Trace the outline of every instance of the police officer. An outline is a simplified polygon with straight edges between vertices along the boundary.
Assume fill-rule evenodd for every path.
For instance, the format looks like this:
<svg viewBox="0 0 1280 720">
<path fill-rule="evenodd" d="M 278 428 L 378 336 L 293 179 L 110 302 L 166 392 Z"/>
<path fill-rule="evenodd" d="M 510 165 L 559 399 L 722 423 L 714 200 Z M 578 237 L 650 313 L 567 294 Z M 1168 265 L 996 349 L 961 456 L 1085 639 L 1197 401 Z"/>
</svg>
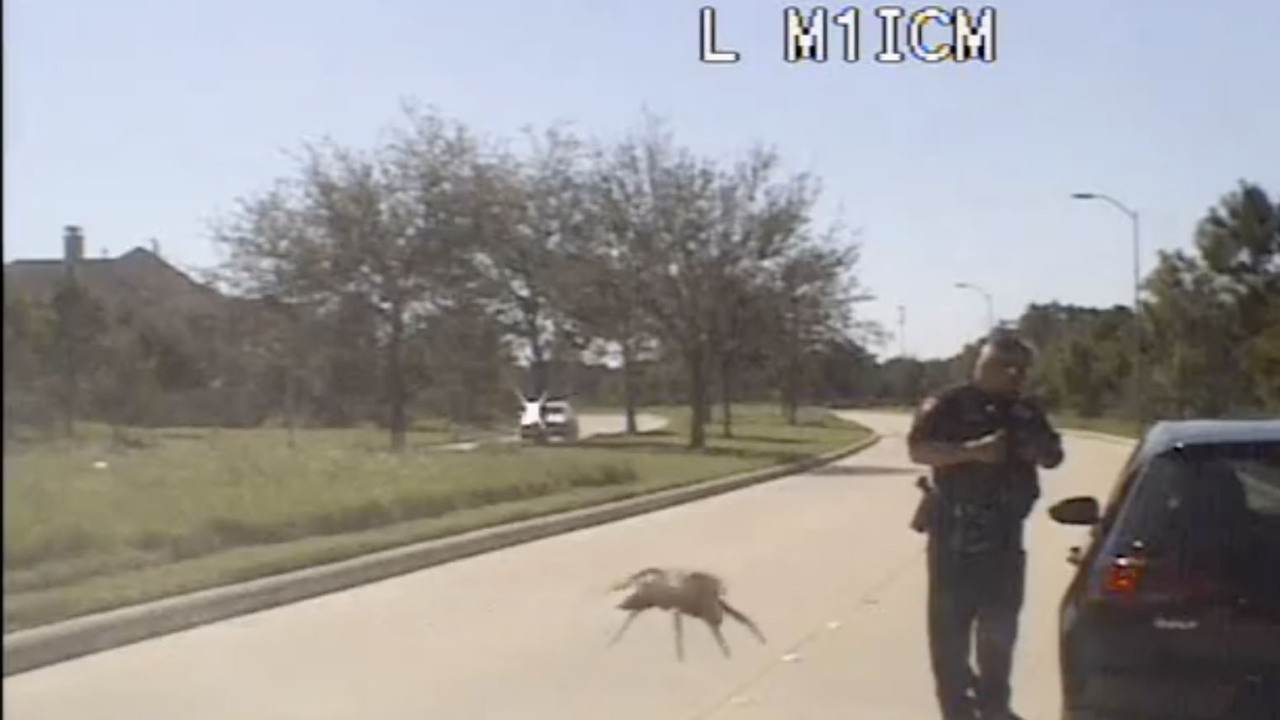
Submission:
<svg viewBox="0 0 1280 720">
<path fill-rule="evenodd" d="M 1016 720 L 1010 706 L 1010 676 L 1019 615 L 1024 596 L 1025 558 L 1022 535 L 1023 523 L 1040 493 L 1036 466 L 1053 469 L 1064 460 L 1061 439 L 1039 407 L 1020 394 L 1035 353 L 1029 344 L 1003 329 L 992 334 L 982 346 L 972 379 L 924 400 L 914 420 L 907 440 L 912 461 L 933 468 L 933 489 L 928 520 L 928 633 L 937 697 L 945 720 Z M 969 665 L 971 632 L 976 638 L 977 673 Z"/>
</svg>

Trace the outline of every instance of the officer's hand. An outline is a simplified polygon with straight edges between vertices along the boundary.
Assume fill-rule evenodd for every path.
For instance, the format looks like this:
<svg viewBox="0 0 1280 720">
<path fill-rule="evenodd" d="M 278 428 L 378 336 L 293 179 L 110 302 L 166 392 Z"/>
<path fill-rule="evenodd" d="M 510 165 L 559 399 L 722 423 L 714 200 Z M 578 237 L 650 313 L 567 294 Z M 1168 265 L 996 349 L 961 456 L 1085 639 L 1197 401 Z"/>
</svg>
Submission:
<svg viewBox="0 0 1280 720">
<path fill-rule="evenodd" d="M 984 437 L 970 442 L 967 445 L 971 458 L 975 461 L 990 464 L 997 464 L 1005 461 L 1007 449 L 1007 441 L 1006 432 L 1002 429 Z"/>
<path fill-rule="evenodd" d="M 1055 438 L 1047 440 L 1039 447 L 1035 461 L 1039 465 L 1047 469 L 1052 469 L 1057 467 L 1064 461 L 1064 453 L 1060 440 Z"/>
<path fill-rule="evenodd" d="M 1045 454 L 1041 446 L 1029 443 L 1020 443 L 1016 449 L 1016 455 L 1023 461 L 1031 463 L 1039 463 Z"/>
</svg>

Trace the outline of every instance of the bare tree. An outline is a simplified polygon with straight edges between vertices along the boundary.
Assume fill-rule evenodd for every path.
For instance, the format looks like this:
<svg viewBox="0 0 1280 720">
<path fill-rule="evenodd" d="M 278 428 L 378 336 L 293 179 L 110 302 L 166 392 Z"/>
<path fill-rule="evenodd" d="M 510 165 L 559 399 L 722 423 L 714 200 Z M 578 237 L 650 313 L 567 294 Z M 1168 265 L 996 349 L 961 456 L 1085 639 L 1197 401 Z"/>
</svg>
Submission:
<svg viewBox="0 0 1280 720">
<path fill-rule="evenodd" d="M 871 297 L 862 291 L 851 272 L 857 261 L 858 247 L 852 243 L 840 244 L 833 241 L 837 230 L 832 230 L 824 240 L 803 245 L 773 268 L 771 280 L 771 331 L 775 372 L 781 392 L 782 407 L 790 423 L 796 423 L 806 376 L 811 369 L 809 359 L 829 341 L 845 338 L 859 330 L 874 331 L 874 327 L 853 322 L 853 305 Z"/>
<path fill-rule="evenodd" d="M 216 222 L 213 231 L 214 241 L 225 254 L 224 262 L 209 275 L 209 279 L 234 295 L 227 312 L 237 329 L 238 351 L 262 373 L 268 368 L 278 368 L 284 384 L 283 410 L 288 431 L 288 443 L 293 447 L 298 420 L 299 386 L 314 364 L 320 348 L 309 337 L 310 326 L 318 319 L 314 310 L 324 302 L 324 292 L 315 279 L 322 262 L 323 244 L 315 228 L 309 226 L 300 195 L 284 182 L 256 197 L 241 200 L 233 214 Z"/>
<path fill-rule="evenodd" d="M 730 172 L 722 174 L 717 190 L 716 223 L 712 235 L 709 290 L 713 298 L 710 336 L 714 370 L 719 374 L 723 430 L 725 437 L 732 436 L 732 404 L 737 373 L 748 359 L 760 356 L 767 344 L 769 279 L 769 268 L 783 262 L 803 245 L 813 205 L 817 198 L 817 187 L 807 175 L 797 175 L 782 183 L 771 183 L 771 177 L 779 165 L 779 158 L 773 150 L 757 147 Z"/>
<path fill-rule="evenodd" d="M 734 362 L 745 352 L 743 316 L 731 307 L 753 294 L 753 286 L 769 284 L 770 270 L 803 246 L 817 192 L 810 178 L 801 174 L 781 183 L 773 180 L 780 162 L 775 152 L 761 147 L 727 170 L 676 145 L 659 121 L 647 116 L 645 126 L 615 146 L 606 165 L 608 219 L 619 226 L 612 234 L 625 236 L 633 267 L 644 269 L 637 285 L 639 305 L 660 335 L 665 349 L 679 355 L 687 373 L 691 415 L 690 446 L 705 445 L 705 425 L 709 416 L 710 384 L 718 367 L 722 375 L 722 390 L 732 383 Z"/>
<path fill-rule="evenodd" d="M 692 416 L 689 443 L 692 448 L 704 447 L 708 365 L 710 358 L 710 297 L 708 293 L 709 257 L 706 248 L 713 225 L 715 170 L 711 164 L 674 145 L 672 138 L 652 121 L 639 135 L 623 141 L 617 149 L 613 171 L 619 174 L 618 182 L 636 190 L 632 228 L 637 264 L 645 269 L 642 285 L 641 305 L 660 331 L 664 344 L 681 357 L 688 379 L 689 401 Z"/>
<path fill-rule="evenodd" d="M 555 288 L 556 301 L 577 333 L 588 341 L 597 341 L 606 355 L 615 353 L 620 362 L 627 433 L 634 434 L 638 429 L 636 417 L 638 406 L 638 365 L 657 350 L 658 331 L 643 307 L 646 271 L 641 238 L 650 222 L 647 190 L 631 162 L 633 146 L 623 145 L 616 148 L 597 150 L 586 182 L 588 215 L 584 231 L 569 237 L 560 254 L 560 279 Z"/>
</svg>

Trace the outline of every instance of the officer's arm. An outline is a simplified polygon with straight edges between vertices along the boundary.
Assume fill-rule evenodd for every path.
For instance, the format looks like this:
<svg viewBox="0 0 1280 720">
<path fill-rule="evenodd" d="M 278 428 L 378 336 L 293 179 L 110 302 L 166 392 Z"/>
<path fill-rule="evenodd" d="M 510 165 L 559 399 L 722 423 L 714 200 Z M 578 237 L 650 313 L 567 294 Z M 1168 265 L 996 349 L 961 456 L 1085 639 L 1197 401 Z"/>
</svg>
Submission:
<svg viewBox="0 0 1280 720">
<path fill-rule="evenodd" d="M 1043 438 L 1044 444 L 1038 448 L 1037 464 L 1046 469 L 1053 469 L 1057 467 L 1063 462 L 1065 454 L 1060 433 L 1054 430 L 1043 410 L 1037 407 L 1034 421 L 1037 425 L 1038 435 Z"/>
<path fill-rule="evenodd" d="M 925 400 L 917 411 L 907 438 L 909 456 L 912 462 L 933 467 L 940 467 L 973 461 L 973 451 L 965 444 L 940 441 L 938 430 L 951 406 L 946 400 L 931 397 Z"/>
</svg>

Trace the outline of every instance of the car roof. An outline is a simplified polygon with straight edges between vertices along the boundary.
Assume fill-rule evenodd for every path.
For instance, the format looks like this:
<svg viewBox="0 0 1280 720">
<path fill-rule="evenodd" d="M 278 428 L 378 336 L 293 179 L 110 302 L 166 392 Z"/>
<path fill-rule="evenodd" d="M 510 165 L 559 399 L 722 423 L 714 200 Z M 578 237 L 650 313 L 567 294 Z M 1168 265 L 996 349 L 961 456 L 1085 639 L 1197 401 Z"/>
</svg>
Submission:
<svg viewBox="0 0 1280 720">
<path fill-rule="evenodd" d="M 1175 447 L 1184 446 L 1269 442 L 1280 442 L 1280 419 L 1198 419 L 1194 420 L 1172 420 L 1160 421 L 1153 425 L 1145 435 L 1135 461 L 1142 463 Z"/>
</svg>

